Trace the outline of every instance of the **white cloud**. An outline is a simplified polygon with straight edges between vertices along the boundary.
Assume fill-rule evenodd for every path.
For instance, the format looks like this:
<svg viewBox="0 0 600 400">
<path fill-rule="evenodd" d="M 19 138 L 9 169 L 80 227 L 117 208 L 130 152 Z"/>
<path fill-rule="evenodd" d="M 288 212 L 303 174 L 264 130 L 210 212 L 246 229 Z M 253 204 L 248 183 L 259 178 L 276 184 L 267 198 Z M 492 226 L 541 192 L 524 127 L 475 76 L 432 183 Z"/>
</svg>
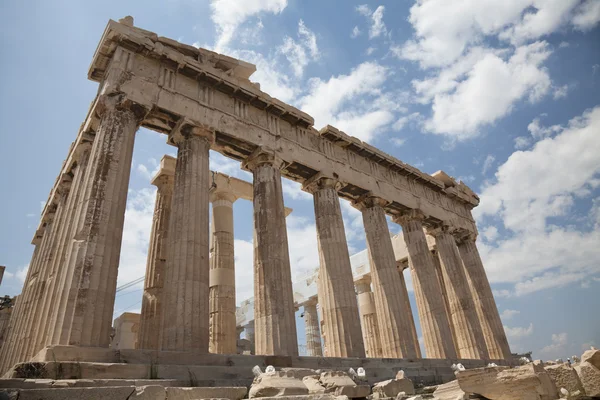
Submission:
<svg viewBox="0 0 600 400">
<path fill-rule="evenodd" d="M 403 146 L 405 144 L 406 140 L 407 139 L 402 138 L 398 138 L 394 137 L 389 139 L 391 140 L 390 141 L 394 146 L 399 147 Z"/>
<path fill-rule="evenodd" d="M 399 50 L 398 54 L 404 58 L 419 62 L 423 68 L 448 66 L 460 58 L 469 47 L 481 43 L 484 38 L 495 38 L 519 45 L 526 41 L 534 41 L 570 24 L 579 29 L 588 29 L 594 26 L 600 18 L 600 8 L 597 1 L 589 0 L 576 9 L 579 0 L 521 0 L 507 1 L 485 0 L 465 0 L 450 2 L 443 0 L 417 0 L 410 10 L 409 20 L 415 32 L 414 37 L 406 42 Z"/>
<path fill-rule="evenodd" d="M 160 167 L 160 163 L 154 158 L 150 158 L 147 165 L 141 163 L 137 164 L 136 171 L 141 174 L 143 178 L 149 182 L 153 177 L 157 174 Z"/>
<path fill-rule="evenodd" d="M 533 137 L 533 138 L 537 140 L 552 136 L 553 135 L 562 131 L 564 129 L 559 125 L 554 125 L 550 127 L 543 127 L 540 122 L 540 118 L 535 118 L 527 127 L 528 130 Z"/>
<path fill-rule="evenodd" d="M 483 164 L 482 173 L 483 175 L 487 174 L 487 173 L 493 165 L 495 161 L 495 157 L 493 155 L 489 154 L 488 154 Z"/>
<path fill-rule="evenodd" d="M 554 99 L 558 99 L 566 97 L 570 88 L 570 86 L 568 85 L 564 85 L 559 87 L 554 88 L 553 97 Z"/>
<path fill-rule="evenodd" d="M 600 20 L 600 2 L 596 0 L 587 0 L 581 4 L 575 12 L 572 22 L 575 27 L 576 28 L 583 31 L 588 30 L 595 26 Z"/>
<path fill-rule="evenodd" d="M 514 139 L 515 144 L 515 148 L 519 150 L 524 149 L 530 146 L 531 144 L 531 138 L 529 137 L 524 136 L 520 136 Z"/>
<path fill-rule="evenodd" d="M 147 258 L 147 253 L 151 229 L 154 210 L 156 189 L 144 188 L 139 190 L 130 189 L 128 195 L 123 233 L 118 275 L 118 286 L 126 283 L 145 275 Z M 139 283 L 135 288 L 141 288 L 144 283 Z"/>
<path fill-rule="evenodd" d="M 366 53 L 367 55 L 371 55 L 373 52 L 377 50 L 377 48 L 373 47 L 369 47 L 368 49 L 367 47 Z"/>
<path fill-rule="evenodd" d="M 491 225 L 483 229 L 481 233 L 485 240 L 489 242 L 493 242 L 498 236 L 498 231 L 497 227 Z"/>
<path fill-rule="evenodd" d="M 298 26 L 298 41 L 295 40 L 288 36 L 285 37 L 283 44 L 278 50 L 287 58 L 294 73 L 298 78 L 302 76 L 305 68 L 310 62 L 318 59 L 320 55 L 316 40 L 316 35 L 305 26 L 304 22 L 300 19 Z"/>
<path fill-rule="evenodd" d="M 420 125 L 422 123 L 423 119 L 422 115 L 418 112 L 414 112 L 409 115 L 403 116 L 397 119 L 392 126 L 393 131 L 400 131 L 408 124 L 412 122 L 415 122 Z"/>
<path fill-rule="evenodd" d="M 600 106 L 572 119 L 556 136 L 543 138 L 535 144 L 531 150 L 514 152 L 498 169 L 495 175 L 495 181 L 485 186 L 480 194 L 481 204 L 474 211 L 475 218 L 481 223 L 486 216 L 499 220 L 509 233 L 493 245 L 483 242 L 478 245 L 491 281 L 513 283 L 515 288 L 507 294 L 518 296 L 545 289 L 554 288 L 581 281 L 600 272 L 600 226 L 596 223 L 593 228 L 567 225 L 562 227 L 556 226 L 550 218 L 564 217 L 571 209 L 576 197 L 585 196 L 600 185 L 600 161 L 596 149 L 600 148 Z"/>
<path fill-rule="evenodd" d="M 354 26 L 354 27 L 350 36 L 351 38 L 355 38 L 359 36 L 362 33 L 358 26 Z"/>
<path fill-rule="evenodd" d="M 579 3 L 579 0 L 533 0 L 529 6 L 535 8 L 531 11 L 526 10 L 519 19 L 514 24 L 499 35 L 500 38 L 508 40 L 515 44 L 519 44 L 529 40 L 534 40 L 543 36 L 548 35 L 567 23 L 575 6 Z"/>
<path fill-rule="evenodd" d="M 533 323 L 530 323 L 528 327 L 512 327 L 504 326 L 504 329 L 506 334 L 509 339 L 513 339 L 513 340 L 522 338 L 523 337 L 530 336 L 533 332 L 534 328 Z"/>
<path fill-rule="evenodd" d="M 382 128 L 392 122 L 396 104 L 384 94 L 382 88 L 388 74 L 387 68 L 375 62 L 365 62 L 356 67 L 347 75 L 340 75 L 332 77 L 326 81 L 316 78 L 310 79 L 308 83 L 309 88 L 307 94 L 299 100 L 300 108 L 314 117 L 317 128 L 330 124 L 359 139 L 367 141 L 374 137 Z"/>
<path fill-rule="evenodd" d="M 288 179 L 282 179 L 282 189 L 284 196 L 294 200 L 306 200 L 313 201 L 313 195 L 302 190 L 302 186 L 301 184 Z"/>
<path fill-rule="evenodd" d="M 542 353 L 551 356 L 552 358 L 559 357 L 562 352 L 564 352 L 568 339 L 568 334 L 565 332 L 556 334 L 552 334 L 551 338 L 552 342 L 551 344 L 544 347 L 539 351 Z"/>
<path fill-rule="evenodd" d="M 425 123 L 426 129 L 432 133 L 448 135 L 458 140 L 464 140 L 477 136 L 481 127 L 494 122 L 511 112 L 515 103 L 520 100 L 527 99 L 532 103 L 540 100 L 551 89 L 551 79 L 542 65 L 551 53 L 547 42 L 537 42 L 517 48 L 509 59 L 504 60 L 499 53 L 480 49 L 468 54 L 464 60 L 460 60 L 450 68 L 450 76 L 446 77 L 442 74 L 435 78 L 413 83 L 417 92 L 425 95 L 425 99 L 433 95 L 432 109 L 433 113 L 432 118 Z"/>
<path fill-rule="evenodd" d="M 506 320 L 510 319 L 516 315 L 520 314 L 520 311 L 516 310 L 506 309 L 500 314 L 501 318 Z"/>
<path fill-rule="evenodd" d="M 370 24 L 369 31 L 369 38 L 371 39 L 382 36 L 387 34 L 387 29 L 383 20 L 383 15 L 385 10 L 385 6 L 378 6 L 374 12 L 365 4 L 356 7 L 356 11 L 360 14 L 368 18 Z"/>
<path fill-rule="evenodd" d="M 217 31 L 217 39 L 214 47 L 217 52 L 221 52 L 231 42 L 238 27 L 248 19 L 249 17 L 263 13 L 267 13 L 280 14 L 287 6 L 287 0 L 249 0 L 242 2 L 235 0 L 211 0 L 212 21 L 215 23 Z"/>
<path fill-rule="evenodd" d="M 5 270 L 4 275 L 4 279 L 16 279 L 18 285 L 23 284 L 26 278 L 29 266 L 29 264 L 26 265 L 22 267 L 18 267 L 15 272 L 10 272 L 12 271 Z"/>
<path fill-rule="evenodd" d="M 236 239 L 234 241 L 235 269 L 236 297 L 236 304 L 238 305 L 243 301 L 254 296 L 254 260 L 253 256 L 254 246 L 252 241 Z"/>
</svg>

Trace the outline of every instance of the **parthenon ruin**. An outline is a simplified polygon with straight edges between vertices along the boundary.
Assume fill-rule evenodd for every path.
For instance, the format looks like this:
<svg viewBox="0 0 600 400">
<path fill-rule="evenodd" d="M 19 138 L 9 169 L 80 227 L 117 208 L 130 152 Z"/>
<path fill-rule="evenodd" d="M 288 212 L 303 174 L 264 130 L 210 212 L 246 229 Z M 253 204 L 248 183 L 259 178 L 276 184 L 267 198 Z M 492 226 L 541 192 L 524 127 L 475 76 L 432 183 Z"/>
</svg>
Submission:
<svg viewBox="0 0 600 400">
<path fill-rule="evenodd" d="M 87 74 L 100 87 L 54 184 L 32 242 L 35 247 L 25 284 L 13 310 L 0 354 L 0 373 L 10 373 L 16 364 L 27 362 L 100 362 L 132 365 L 149 363 L 208 365 L 222 355 L 235 355 L 238 327 L 252 323 L 255 355 L 290 366 L 315 366 L 322 362 L 313 357 L 325 357 L 333 365 L 345 366 L 345 360 L 397 359 L 397 365 L 418 360 L 422 368 L 445 368 L 445 375 L 454 361 L 475 365 L 510 362 L 511 353 L 475 241 L 478 232 L 471 212 L 480 200 L 467 186 L 442 172 L 427 174 L 329 125 L 317 131 L 311 116 L 266 94 L 250 78 L 257 67 L 241 60 L 180 43 L 134 26 L 132 17 L 108 22 Z M 165 156 L 153 183 L 157 188 L 138 339 L 138 349 L 117 354 L 109 348 L 127 194 L 136 132 L 141 126 L 167 135 L 167 143 L 177 148 L 177 158 Z M 313 196 L 320 263 L 304 292 L 295 293 L 292 281 L 286 224 L 288 212 L 283 203 L 282 177 L 298 182 Z M 252 200 L 254 232 L 254 297 L 250 317 L 241 310 L 236 317 L 232 205 L 237 199 Z M 367 246 L 368 270 L 352 263 L 345 235 L 340 198 L 362 212 Z M 209 170 L 209 149 L 240 162 L 243 169 L 252 173 L 252 184 Z M 309 357 L 298 357 L 295 310 L 303 307 Z M 410 268 L 419 319 L 414 321 L 402 270 Z M 402 227 L 402 237 L 391 238 L 386 217 Z M 415 324 L 420 324 L 426 354 L 421 354 Z"/>
</svg>

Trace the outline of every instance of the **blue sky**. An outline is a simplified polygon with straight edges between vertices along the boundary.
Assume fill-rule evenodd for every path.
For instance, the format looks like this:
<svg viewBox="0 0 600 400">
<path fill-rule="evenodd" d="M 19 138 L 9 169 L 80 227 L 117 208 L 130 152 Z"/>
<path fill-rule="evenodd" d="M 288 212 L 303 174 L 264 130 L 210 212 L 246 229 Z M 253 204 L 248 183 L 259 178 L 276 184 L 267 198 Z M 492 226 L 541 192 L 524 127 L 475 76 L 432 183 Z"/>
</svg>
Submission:
<svg viewBox="0 0 600 400">
<path fill-rule="evenodd" d="M 103 1 L 101 7 L 77 1 L 5 1 L 0 4 L 0 168 L 3 188 L 0 198 L 0 263 L 7 266 L 1 294 L 19 293 L 33 248 L 30 244 L 42 206 L 98 87 L 86 79 L 88 65 L 108 19 L 134 15 L 135 25 L 183 42 L 209 48 L 253 63 L 258 69 L 251 79 L 260 83 L 263 90 L 312 114 L 317 129 L 329 123 L 429 173 L 441 169 L 470 185 L 481 197 L 481 205 L 474 211 L 480 232 L 478 242 L 513 351 L 534 351 L 534 357 L 549 359 L 580 354 L 584 348 L 600 342 L 600 168 L 600 0 L 477 0 L 364 1 L 235 0 L 171 0 L 162 2 L 132 1 Z M 148 183 L 162 154 L 175 153 L 162 135 L 141 129 L 136 140 L 118 285 L 143 276 L 155 191 Z M 312 198 L 288 181 L 284 183 L 286 205 L 295 209 L 287 221 L 293 274 L 299 274 L 318 266 Z M 252 211 L 250 202 L 238 201 L 235 205 L 236 269 L 239 302 L 252 294 Z M 365 248 L 361 216 L 346 203 L 341 202 L 351 251 Z M 140 309 L 141 286 L 119 292 L 114 313 Z M 237 163 L 211 153 L 212 168 L 250 180 Z M 303 325 L 299 323 L 299 339 L 303 341 Z M 400 226 L 390 225 L 395 234 Z"/>
</svg>

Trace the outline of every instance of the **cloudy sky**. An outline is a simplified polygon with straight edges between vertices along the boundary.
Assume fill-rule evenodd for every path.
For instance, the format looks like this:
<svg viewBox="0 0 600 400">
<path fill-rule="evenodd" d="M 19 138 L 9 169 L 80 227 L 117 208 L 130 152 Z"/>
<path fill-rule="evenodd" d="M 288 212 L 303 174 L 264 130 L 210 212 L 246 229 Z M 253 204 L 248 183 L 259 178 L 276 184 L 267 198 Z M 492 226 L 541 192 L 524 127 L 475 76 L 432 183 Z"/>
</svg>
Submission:
<svg viewBox="0 0 600 400">
<path fill-rule="evenodd" d="M 600 143 L 600 0 L 448 0 L 386 1 L 216 0 L 104 1 L 100 4 L 75 1 L 5 1 L 0 3 L 0 177 L 0 263 L 7 266 L 0 294 L 19 294 L 33 248 L 30 244 L 43 204 L 98 86 L 86 79 L 89 63 L 107 21 L 133 14 L 136 25 L 182 42 L 218 51 L 258 65 L 253 78 L 266 92 L 313 115 L 317 129 L 329 123 L 431 174 L 440 169 L 463 181 L 481 195 L 481 205 L 474 210 L 480 232 L 478 242 L 513 351 L 533 351 L 536 358 L 550 359 L 578 354 L 591 344 L 600 345 Z M 144 275 L 155 189 L 148 184 L 162 155 L 175 152 L 160 134 L 141 129 L 136 139 L 119 276 L 119 286 Z M 287 221 L 293 274 L 300 274 L 318 266 L 312 198 L 288 180 L 284 184 L 286 205 L 295 209 Z M 238 201 L 235 205 L 235 241 L 238 302 L 252 295 L 252 211 L 250 202 Z M 349 244 L 353 253 L 365 248 L 361 216 L 343 200 L 342 205 Z M 141 289 L 140 285 L 118 292 L 114 315 L 140 309 Z M 211 153 L 211 168 L 250 180 L 236 162 Z M 298 325 L 300 341 L 304 338 L 302 323 Z M 399 226 L 390 225 L 394 233 L 401 232 Z"/>
</svg>

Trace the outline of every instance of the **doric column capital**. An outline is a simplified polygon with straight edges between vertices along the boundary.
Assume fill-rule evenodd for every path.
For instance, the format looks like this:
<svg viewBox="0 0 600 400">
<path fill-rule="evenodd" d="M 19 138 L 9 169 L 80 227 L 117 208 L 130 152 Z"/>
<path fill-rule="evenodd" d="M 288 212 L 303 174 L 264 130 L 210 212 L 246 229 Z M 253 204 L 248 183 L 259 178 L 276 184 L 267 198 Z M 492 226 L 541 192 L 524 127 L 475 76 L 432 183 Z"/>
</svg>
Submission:
<svg viewBox="0 0 600 400">
<path fill-rule="evenodd" d="M 182 117 L 176 124 L 169 134 L 168 136 L 167 143 L 172 145 L 177 146 L 183 141 L 192 137 L 199 137 L 204 139 L 212 146 L 215 140 L 215 133 L 210 129 L 206 127 L 200 126 Z"/>
<path fill-rule="evenodd" d="M 318 301 L 316 297 L 312 297 L 310 298 L 302 304 L 305 307 L 316 307 L 316 306 L 318 303 Z"/>
<path fill-rule="evenodd" d="M 390 202 L 384 199 L 377 196 L 374 196 L 371 192 L 367 192 L 356 200 L 351 203 L 353 207 L 354 207 L 361 211 L 378 206 L 383 207 L 387 206 Z"/>
<path fill-rule="evenodd" d="M 315 175 L 305 181 L 302 187 L 302 190 L 312 194 L 322 189 L 331 188 L 337 191 L 342 185 L 337 179 L 330 177 L 326 176 L 319 172 Z"/>
<path fill-rule="evenodd" d="M 57 192 L 62 195 L 65 195 L 69 193 L 71 187 L 72 181 L 73 178 L 71 174 L 67 173 L 62 173 L 57 187 Z"/>
<path fill-rule="evenodd" d="M 393 222 L 403 225 L 411 221 L 415 220 L 423 222 L 427 217 L 427 216 L 424 212 L 419 209 L 412 209 L 400 213 L 392 217 Z"/>
<path fill-rule="evenodd" d="M 121 111 L 127 110 L 132 112 L 139 124 L 146 116 L 150 111 L 142 105 L 132 101 L 123 94 L 112 95 L 105 94 L 98 97 L 95 109 L 96 114 L 101 117 L 107 112 L 116 110 Z"/>
<path fill-rule="evenodd" d="M 232 203 L 234 203 L 238 198 L 235 194 L 230 191 L 226 190 L 219 189 L 218 187 L 212 187 L 209 192 L 210 200 L 211 204 L 220 201 L 224 201 Z"/>
<path fill-rule="evenodd" d="M 159 170 L 150 183 L 155 186 L 160 190 L 168 189 L 172 189 L 174 185 L 174 180 L 176 164 L 176 158 L 166 155 L 161 158 Z"/>
<path fill-rule="evenodd" d="M 444 234 L 449 234 L 454 235 L 457 230 L 456 228 L 451 225 L 447 223 L 441 223 L 439 224 L 434 226 L 430 226 L 426 227 L 426 233 L 436 238 L 441 235 Z"/>
<path fill-rule="evenodd" d="M 477 233 L 467 231 L 463 230 L 457 230 L 453 233 L 456 239 L 458 245 L 468 242 L 472 242 L 473 243 L 476 241 L 477 237 Z"/>
<path fill-rule="evenodd" d="M 369 292 L 371 292 L 371 280 L 370 276 L 364 276 L 359 279 L 360 280 L 354 281 L 354 284 L 358 295 L 359 294 Z"/>
<path fill-rule="evenodd" d="M 254 171 L 258 167 L 265 164 L 270 165 L 278 169 L 280 169 L 287 165 L 273 150 L 261 147 L 257 147 L 242 163 L 242 169 L 250 171 Z"/>
</svg>

